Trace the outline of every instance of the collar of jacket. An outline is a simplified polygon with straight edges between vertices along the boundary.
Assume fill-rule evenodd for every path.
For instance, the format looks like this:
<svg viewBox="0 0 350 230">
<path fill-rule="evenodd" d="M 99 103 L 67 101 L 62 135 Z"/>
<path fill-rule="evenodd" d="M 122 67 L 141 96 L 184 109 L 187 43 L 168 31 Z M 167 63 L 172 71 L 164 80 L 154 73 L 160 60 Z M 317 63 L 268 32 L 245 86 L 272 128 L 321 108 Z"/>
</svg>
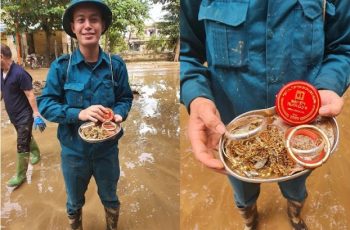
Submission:
<svg viewBox="0 0 350 230">
<path fill-rule="evenodd" d="M 76 51 L 72 53 L 72 56 L 71 65 L 77 65 L 82 62 L 86 62 L 85 61 L 84 57 L 79 49 L 76 50 Z M 96 65 L 96 66 L 100 65 L 102 61 L 106 63 L 107 65 L 110 62 L 108 54 L 107 54 L 103 51 L 101 47 L 99 47 L 99 54 L 98 59 Z"/>
</svg>

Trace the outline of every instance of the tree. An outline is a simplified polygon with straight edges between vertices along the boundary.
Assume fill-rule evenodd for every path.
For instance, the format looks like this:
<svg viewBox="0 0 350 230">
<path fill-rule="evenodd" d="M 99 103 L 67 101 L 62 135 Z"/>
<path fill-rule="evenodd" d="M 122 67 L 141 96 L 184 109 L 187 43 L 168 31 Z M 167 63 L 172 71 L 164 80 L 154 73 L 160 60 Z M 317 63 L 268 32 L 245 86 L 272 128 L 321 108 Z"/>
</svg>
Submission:
<svg viewBox="0 0 350 230">
<path fill-rule="evenodd" d="M 105 49 L 108 50 L 108 48 L 113 52 L 117 51 L 121 51 L 122 49 L 128 47 L 124 44 L 125 37 L 127 33 L 134 31 L 137 33 L 143 32 L 144 26 L 144 20 L 149 17 L 148 10 L 149 12 L 149 6 L 148 1 L 144 0 L 122 0 L 124 1 L 116 0 L 107 0 L 107 2 L 110 7 L 112 11 L 113 16 L 113 20 L 109 30 L 106 33 L 106 38 Z"/>
<path fill-rule="evenodd" d="M 168 49 L 168 39 L 166 37 L 162 36 L 158 36 L 152 35 L 146 45 L 146 49 L 148 50 L 152 50 L 157 53 L 158 52 L 163 52 L 167 47 Z"/>
<path fill-rule="evenodd" d="M 6 24 L 8 29 L 12 28 L 13 29 L 8 31 L 13 34 L 23 32 L 31 32 L 39 30 L 45 31 L 46 36 L 46 40 L 49 41 L 49 37 L 57 30 L 62 30 L 62 15 L 67 3 L 68 5 L 69 0 L 24 0 L 18 1 L 3 0 L 2 3 L 3 11 L 0 13 Z M 46 42 L 47 43 L 45 58 L 47 64 L 51 55 L 50 43 Z"/>
<path fill-rule="evenodd" d="M 13 28 L 13 30 L 8 30 L 9 33 L 33 32 L 41 29 L 45 31 L 47 42 L 49 38 L 56 30 L 62 30 L 62 15 L 70 0 L 23 0 L 19 1 L 7 0 L 3 0 L 2 5 L 1 17 L 7 25 L 7 28 Z M 127 49 L 127 45 L 124 41 L 128 30 L 132 30 L 137 33 L 143 32 L 144 24 L 145 19 L 149 17 L 148 13 L 149 7 L 149 0 L 106 0 L 106 2 L 112 11 L 113 19 L 111 26 L 104 37 L 105 43 L 105 49 L 115 52 Z M 47 64 L 51 55 L 49 42 L 47 43 L 45 58 Z"/>
<path fill-rule="evenodd" d="M 49 36 L 57 30 L 62 30 L 62 16 L 67 5 L 71 1 L 67 0 L 23 0 L 19 1 L 7 0 L 2 0 L 3 10 L 0 15 L 4 20 L 8 28 L 13 28 L 13 31 L 7 31 L 14 34 L 17 32 L 33 32 L 41 29 L 46 32 L 47 40 L 48 41 Z M 123 40 L 125 36 L 128 27 L 132 28 L 137 32 L 143 31 L 144 20 L 148 17 L 149 4 L 147 0 L 107 0 L 106 2 L 111 8 L 113 15 L 113 20 L 109 30 L 106 32 L 106 44 L 109 44 L 110 49 L 114 50 L 117 45 L 126 47 Z M 47 42 L 45 58 L 47 62 L 51 54 L 50 51 L 50 44 Z"/>
<path fill-rule="evenodd" d="M 167 12 L 162 18 L 163 21 L 159 22 L 159 25 L 160 33 L 165 36 L 168 37 L 169 47 L 173 47 L 173 49 L 175 53 L 175 61 L 179 60 L 178 59 L 179 47 L 180 40 L 179 42 L 179 18 L 180 4 L 180 0 L 153 0 L 153 3 L 159 3 L 163 4 L 162 9 L 163 11 Z"/>
</svg>

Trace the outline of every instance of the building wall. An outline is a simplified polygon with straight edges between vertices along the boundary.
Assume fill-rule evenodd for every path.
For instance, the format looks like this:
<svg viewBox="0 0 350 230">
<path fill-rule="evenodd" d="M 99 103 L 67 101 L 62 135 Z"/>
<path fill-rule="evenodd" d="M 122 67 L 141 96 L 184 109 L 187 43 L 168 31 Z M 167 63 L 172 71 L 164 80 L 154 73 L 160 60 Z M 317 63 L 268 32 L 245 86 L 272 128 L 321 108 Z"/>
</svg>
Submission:
<svg viewBox="0 0 350 230">
<path fill-rule="evenodd" d="M 18 63 L 22 63 L 22 59 L 24 60 L 30 50 L 34 51 L 35 54 L 39 56 L 44 56 L 46 52 L 46 36 L 44 31 L 38 31 L 33 33 L 33 41 L 27 41 L 31 38 L 29 34 L 22 33 L 19 37 L 21 40 L 22 51 L 21 56 L 23 57 L 18 59 L 17 54 L 18 47 L 15 41 L 15 37 L 11 35 L 6 35 L 6 31 L 1 33 L 1 42 L 7 45 L 11 48 L 13 60 L 14 60 Z M 51 44 L 50 50 L 52 55 L 50 59 L 53 60 L 55 57 L 55 55 L 59 56 L 63 53 L 67 53 L 67 34 L 61 31 L 56 31 L 50 38 L 50 46 Z M 56 44 L 56 51 L 55 48 L 55 42 Z M 32 45 L 34 47 L 28 47 Z"/>
<path fill-rule="evenodd" d="M 53 56 L 54 58 L 55 54 L 59 56 L 63 53 L 63 49 L 62 44 L 65 41 L 62 41 L 62 37 L 64 36 L 62 31 L 57 31 L 52 35 L 50 37 L 50 52 Z M 38 31 L 33 34 L 35 52 L 37 55 L 44 56 L 46 52 L 46 46 L 47 42 L 45 32 L 43 31 Z M 55 51 L 55 47 L 56 45 L 56 49 Z"/>
<path fill-rule="evenodd" d="M 15 42 L 14 36 L 10 35 L 8 35 L 4 32 L 2 33 L 1 34 L 1 43 L 5 44 L 10 47 L 12 54 L 12 59 L 16 62 L 18 62 L 17 57 L 17 50 Z"/>
</svg>

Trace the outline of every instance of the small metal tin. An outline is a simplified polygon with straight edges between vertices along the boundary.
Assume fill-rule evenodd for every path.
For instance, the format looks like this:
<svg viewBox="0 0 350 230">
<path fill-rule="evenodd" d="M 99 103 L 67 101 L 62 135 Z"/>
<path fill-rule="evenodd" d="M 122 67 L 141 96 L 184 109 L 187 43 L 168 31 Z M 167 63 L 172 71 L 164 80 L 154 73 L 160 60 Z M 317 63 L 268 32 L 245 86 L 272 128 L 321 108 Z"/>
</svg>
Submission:
<svg viewBox="0 0 350 230">
<path fill-rule="evenodd" d="M 318 112 L 321 105 L 321 101 L 320 96 L 317 89 L 310 84 L 304 81 L 294 81 L 285 85 L 277 94 L 275 103 L 276 107 L 276 111 L 281 118 L 287 123 L 292 126 L 311 123 L 318 116 Z"/>
<path fill-rule="evenodd" d="M 114 119 L 114 113 L 112 109 L 108 108 L 107 107 L 108 112 L 103 115 L 103 118 L 105 119 L 105 123 L 107 121 L 113 121 Z"/>
<path fill-rule="evenodd" d="M 113 124 L 115 124 L 115 128 L 114 130 L 110 130 L 106 129 L 106 131 L 111 133 L 112 134 L 103 139 L 99 139 L 87 138 L 83 135 L 82 130 L 85 128 L 92 127 L 98 125 L 94 122 L 86 122 L 79 127 L 78 132 L 79 136 L 85 141 L 89 143 L 100 143 L 109 140 L 114 139 L 118 134 L 121 130 L 121 124 L 119 123 L 114 123 L 113 121 Z M 110 122 L 109 120 L 108 123 Z M 103 128 L 102 126 L 101 128 Z"/>
<path fill-rule="evenodd" d="M 225 150 L 225 146 L 228 141 L 233 141 L 225 135 L 223 135 L 220 140 L 219 145 L 219 157 L 223 163 L 226 170 L 229 174 L 239 179 L 240 180 L 252 183 L 259 183 L 278 182 L 285 181 L 296 178 L 307 173 L 312 169 L 308 168 L 304 168 L 291 175 L 276 177 L 269 177 L 267 178 L 255 176 L 250 177 L 247 175 L 243 175 L 237 171 L 230 168 L 230 163 L 226 156 Z M 311 124 L 325 131 L 330 144 L 330 149 L 329 154 L 332 155 L 336 148 L 338 144 L 339 138 L 339 128 L 337 122 L 335 118 L 323 117 L 317 117 Z M 264 116 L 268 120 L 269 124 L 273 123 L 275 125 L 286 134 L 288 129 L 294 127 L 284 122 L 278 115 L 275 107 L 270 107 L 272 108 L 251 111 L 244 113 L 237 117 L 228 124 L 227 127 L 235 127 L 234 123 L 244 117 L 255 115 Z"/>
</svg>

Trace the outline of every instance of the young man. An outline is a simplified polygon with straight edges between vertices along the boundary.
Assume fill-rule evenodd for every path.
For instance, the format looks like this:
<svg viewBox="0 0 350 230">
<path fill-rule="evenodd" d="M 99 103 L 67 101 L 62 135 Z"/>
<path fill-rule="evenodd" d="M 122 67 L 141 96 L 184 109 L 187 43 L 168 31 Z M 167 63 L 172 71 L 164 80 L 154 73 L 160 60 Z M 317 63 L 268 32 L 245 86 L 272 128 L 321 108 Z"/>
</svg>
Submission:
<svg viewBox="0 0 350 230">
<path fill-rule="evenodd" d="M 43 116 L 50 121 L 59 123 L 58 130 L 58 137 L 61 146 L 62 170 L 65 182 L 67 195 L 67 211 L 72 229 L 82 229 L 82 208 L 85 202 L 84 195 L 88 186 L 91 176 L 94 176 L 98 189 L 98 194 L 105 208 L 107 225 L 107 229 L 116 229 L 118 220 L 120 203 L 116 194 L 116 187 L 120 173 L 118 157 L 118 140 L 108 140 L 100 143 L 88 143 L 81 139 L 78 133 L 78 127 L 86 121 L 100 122 L 104 121 L 103 115 L 108 112 L 107 108 L 111 108 L 115 114 L 114 118 L 115 122 L 121 122 L 125 120 L 131 107 L 133 96 L 128 81 L 128 76 L 126 66 L 122 59 L 115 55 L 111 56 L 104 52 L 99 45 L 100 37 L 108 28 L 112 20 L 112 13 L 108 6 L 102 1 L 97 0 L 83 1 L 73 0 L 65 11 L 63 17 L 63 27 L 66 33 L 78 41 L 78 48 L 70 55 L 65 55 L 59 58 L 52 63 L 47 77 L 46 86 L 38 99 L 39 109 Z M 119 139 L 122 135 L 122 130 L 116 138 Z"/>
<path fill-rule="evenodd" d="M 342 95 L 349 86 L 350 64 L 350 1 L 307 0 L 279 1 L 241 0 L 220 1 L 208 0 L 182 0 L 180 17 L 181 50 L 180 54 L 181 66 L 181 99 L 190 113 L 188 130 L 195 157 L 206 166 L 218 170 L 223 170 L 223 164 L 214 157 L 213 150 L 217 147 L 220 136 L 225 133 L 225 125 L 237 116 L 247 111 L 271 107 L 275 102 L 275 96 L 285 83 L 295 80 L 302 80 L 310 82 L 319 90 L 322 105 L 319 111 L 320 116 L 335 116 L 340 113 L 343 105 Z M 260 185 L 243 182 L 233 177 L 229 177 L 235 193 L 235 202 L 246 222 L 246 229 L 255 229 L 257 225 L 257 214 L 256 203 L 260 190 Z M 288 201 L 288 215 L 294 229 L 308 229 L 299 215 L 307 195 L 305 183 L 308 174 L 292 180 L 278 183 L 283 195 Z"/>
<path fill-rule="evenodd" d="M 32 127 L 34 122 L 35 128 L 39 127 L 40 131 L 44 131 L 46 126 L 38 111 L 38 110 L 32 85 L 32 77 L 20 66 L 14 63 L 12 59 L 12 53 L 9 47 L 5 44 L 1 44 L 1 99 L 4 98 L 5 107 L 11 122 L 15 127 L 17 134 L 17 150 L 16 173 L 7 183 L 8 186 L 13 187 L 18 187 L 26 180 L 26 172 L 28 167 L 29 157 L 31 164 L 34 165 L 40 161 L 40 151 L 37 144 L 32 135 Z"/>
</svg>

